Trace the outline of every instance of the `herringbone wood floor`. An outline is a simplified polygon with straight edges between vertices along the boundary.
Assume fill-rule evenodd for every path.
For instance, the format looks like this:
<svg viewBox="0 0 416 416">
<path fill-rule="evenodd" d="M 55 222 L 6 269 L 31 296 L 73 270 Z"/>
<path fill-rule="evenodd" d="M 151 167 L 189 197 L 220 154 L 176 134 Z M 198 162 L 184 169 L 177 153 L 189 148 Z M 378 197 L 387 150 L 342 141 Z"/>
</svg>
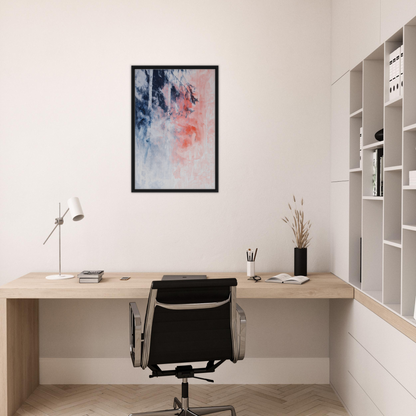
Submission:
<svg viewBox="0 0 416 416">
<path fill-rule="evenodd" d="M 140 412 L 171 409 L 174 395 L 180 398 L 180 385 L 42 385 L 37 388 L 14 416 L 125 416 L 132 412 Z M 190 385 L 190 407 L 217 405 L 234 405 L 238 416 L 347 416 L 347 413 L 329 385 Z M 229 416 L 229 412 L 222 412 L 218 416 Z"/>
</svg>

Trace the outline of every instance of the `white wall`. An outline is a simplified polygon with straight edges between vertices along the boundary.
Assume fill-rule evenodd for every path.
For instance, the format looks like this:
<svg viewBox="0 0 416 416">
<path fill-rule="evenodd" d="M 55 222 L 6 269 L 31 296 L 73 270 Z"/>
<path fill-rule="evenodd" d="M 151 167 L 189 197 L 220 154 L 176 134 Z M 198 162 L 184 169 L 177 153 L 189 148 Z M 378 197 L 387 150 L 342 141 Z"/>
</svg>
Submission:
<svg viewBox="0 0 416 416">
<path fill-rule="evenodd" d="M 412 0 L 331 0 L 331 15 L 332 19 L 331 36 L 331 82 L 335 83 L 343 74 L 352 69 L 397 31 L 416 15 L 416 1 Z"/>
<path fill-rule="evenodd" d="M 158 271 L 177 272 L 244 271 L 246 247 L 259 247 L 257 271 L 293 271 L 293 250 L 291 231 L 280 219 L 289 212 L 287 205 L 293 194 L 304 198 L 306 215 L 313 225 L 308 267 L 310 271 L 327 271 L 329 267 L 330 143 L 330 0 L 209 0 L 136 0 L 41 0 L 2 0 L 0 8 L 0 285 L 31 271 L 57 271 L 57 234 L 43 247 L 42 242 L 51 230 L 58 206 L 72 196 L 80 196 L 86 218 L 80 223 L 66 222 L 63 228 L 63 271 L 77 271 L 87 268 L 103 268 L 108 271 Z M 219 64 L 219 194 L 131 194 L 130 189 L 130 66 L 139 64 L 150 65 L 170 64 L 178 65 Z M 50 305 L 44 304 L 43 309 L 47 315 Z"/>
</svg>

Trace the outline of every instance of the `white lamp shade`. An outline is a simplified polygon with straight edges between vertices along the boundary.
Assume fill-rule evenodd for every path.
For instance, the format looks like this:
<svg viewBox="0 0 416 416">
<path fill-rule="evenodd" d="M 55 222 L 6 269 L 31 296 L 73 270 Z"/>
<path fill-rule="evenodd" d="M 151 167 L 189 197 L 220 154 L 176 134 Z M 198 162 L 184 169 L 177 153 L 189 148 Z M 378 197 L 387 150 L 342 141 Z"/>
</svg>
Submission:
<svg viewBox="0 0 416 416">
<path fill-rule="evenodd" d="M 76 221 L 82 220 L 84 218 L 84 214 L 78 197 L 73 197 L 68 200 L 68 202 L 69 212 L 73 220 Z"/>
</svg>

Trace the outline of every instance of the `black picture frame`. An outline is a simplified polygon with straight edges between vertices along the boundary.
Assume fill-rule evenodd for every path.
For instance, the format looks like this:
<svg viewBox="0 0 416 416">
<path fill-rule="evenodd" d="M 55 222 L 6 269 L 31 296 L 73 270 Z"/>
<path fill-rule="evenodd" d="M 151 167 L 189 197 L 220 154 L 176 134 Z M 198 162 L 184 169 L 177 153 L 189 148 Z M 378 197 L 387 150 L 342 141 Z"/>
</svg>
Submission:
<svg viewBox="0 0 416 416">
<path fill-rule="evenodd" d="M 218 124 L 218 66 L 151 66 L 135 65 L 131 67 L 131 192 L 219 192 L 219 163 Z M 214 115 L 215 119 L 213 124 L 215 129 L 214 139 L 215 147 L 214 153 L 215 159 L 213 168 L 215 176 L 214 183 L 212 188 L 182 188 L 178 189 L 172 188 L 137 188 L 135 180 L 136 178 L 136 129 L 138 117 L 144 117 L 143 112 L 143 107 L 144 100 L 136 100 L 136 70 L 142 70 L 147 71 L 152 70 L 152 79 L 153 81 L 153 74 L 161 74 L 161 72 L 153 72 L 154 71 L 166 71 L 209 70 L 213 70 L 215 79 L 214 94 Z M 152 101 L 153 99 L 153 86 L 149 81 L 152 91 Z M 153 100 L 149 107 L 153 108 Z M 196 91 L 196 99 L 198 93 Z"/>
</svg>

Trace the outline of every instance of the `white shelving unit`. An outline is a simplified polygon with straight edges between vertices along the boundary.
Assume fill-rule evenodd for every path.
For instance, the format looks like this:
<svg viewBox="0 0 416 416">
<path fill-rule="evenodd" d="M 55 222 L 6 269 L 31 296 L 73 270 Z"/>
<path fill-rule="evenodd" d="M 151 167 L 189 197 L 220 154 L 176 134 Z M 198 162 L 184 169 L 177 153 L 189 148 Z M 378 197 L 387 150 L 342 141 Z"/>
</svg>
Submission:
<svg viewBox="0 0 416 416">
<path fill-rule="evenodd" d="M 416 322 L 413 318 L 416 294 L 416 186 L 409 186 L 409 171 L 416 170 L 416 17 L 391 37 L 358 65 L 350 71 L 350 121 L 349 220 L 349 282 L 354 286 L 416 326 Z M 389 54 L 402 44 L 404 45 L 404 84 L 401 96 L 394 99 L 389 98 Z M 383 176 L 383 196 L 372 196 L 372 152 L 378 148 L 383 148 L 384 171 Z M 375 133 L 382 128 L 384 129 L 384 142 L 375 141 Z M 360 167 L 360 141 L 359 134 L 361 126 L 363 131 L 362 163 Z"/>
</svg>

